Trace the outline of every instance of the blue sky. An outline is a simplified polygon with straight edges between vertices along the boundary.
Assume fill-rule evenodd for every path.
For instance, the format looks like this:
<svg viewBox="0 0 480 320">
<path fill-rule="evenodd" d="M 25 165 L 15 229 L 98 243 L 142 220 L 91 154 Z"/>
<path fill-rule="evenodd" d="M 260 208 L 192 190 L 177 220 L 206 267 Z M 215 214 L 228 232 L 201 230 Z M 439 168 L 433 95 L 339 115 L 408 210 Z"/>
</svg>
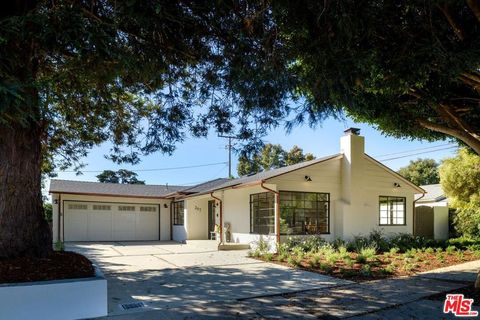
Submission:
<svg viewBox="0 0 480 320">
<path fill-rule="evenodd" d="M 217 163 L 223 164 L 186 169 L 177 169 L 146 171 L 138 171 L 140 180 L 145 180 L 147 184 L 191 185 L 215 178 L 228 176 L 228 153 L 226 148 L 227 140 L 212 134 L 206 139 L 196 139 L 192 138 L 177 146 L 177 150 L 170 156 L 158 153 L 143 157 L 143 161 L 136 166 L 124 165 L 119 166 L 104 158 L 109 149 L 108 145 L 103 145 L 93 149 L 84 161 L 87 165 L 83 170 L 84 174 L 78 176 L 72 172 L 59 172 L 57 179 L 66 179 L 88 181 L 97 181 L 95 176 L 100 173 L 87 171 L 101 171 L 105 169 L 115 170 L 121 168 L 132 170 L 160 169 Z M 428 157 L 438 160 L 454 155 L 456 148 L 446 150 L 434 151 L 454 146 L 446 141 L 439 141 L 431 143 L 424 141 L 400 139 L 385 136 L 371 126 L 364 124 L 357 124 L 350 120 L 340 121 L 332 119 L 327 119 L 320 128 L 312 129 L 307 126 L 296 128 L 288 136 L 283 128 L 279 128 L 269 134 L 264 140 L 269 143 L 280 144 L 286 149 L 290 149 L 293 145 L 297 145 L 318 157 L 339 153 L 339 140 L 345 129 L 349 127 L 358 127 L 365 138 L 366 153 L 381 160 L 397 157 L 403 157 L 395 160 L 380 161 L 394 170 L 406 165 L 412 159 Z M 232 173 L 236 174 L 236 155 L 233 155 Z M 424 154 L 410 155 L 421 152 L 429 152 Z"/>
</svg>

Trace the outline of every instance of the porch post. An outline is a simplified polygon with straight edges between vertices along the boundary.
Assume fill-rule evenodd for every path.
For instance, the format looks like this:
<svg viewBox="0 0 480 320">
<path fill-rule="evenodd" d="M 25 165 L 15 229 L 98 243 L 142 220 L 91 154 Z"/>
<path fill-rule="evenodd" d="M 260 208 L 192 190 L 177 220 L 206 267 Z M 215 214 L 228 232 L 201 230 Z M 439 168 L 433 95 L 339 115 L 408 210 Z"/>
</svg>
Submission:
<svg viewBox="0 0 480 320">
<path fill-rule="evenodd" d="M 275 229 L 276 241 L 277 245 L 280 244 L 280 196 L 278 192 L 276 192 L 275 195 L 274 218 L 275 216 Z"/>
</svg>

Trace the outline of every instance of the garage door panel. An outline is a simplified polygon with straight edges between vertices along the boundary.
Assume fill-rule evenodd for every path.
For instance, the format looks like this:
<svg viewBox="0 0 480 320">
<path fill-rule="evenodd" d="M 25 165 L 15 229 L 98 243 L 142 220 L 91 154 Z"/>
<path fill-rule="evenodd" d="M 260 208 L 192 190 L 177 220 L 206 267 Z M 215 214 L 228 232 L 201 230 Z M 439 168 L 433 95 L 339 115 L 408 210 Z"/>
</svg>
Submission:
<svg viewBox="0 0 480 320">
<path fill-rule="evenodd" d="M 135 240 L 135 213 L 115 212 L 113 216 L 113 238 L 116 240 Z"/>
<path fill-rule="evenodd" d="M 88 241 L 88 212 L 81 211 L 75 210 L 70 210 L 72 211 L 67 211 L 64 215 L 65 218 L 64 225 L 65 240 L 70 241 Z"/>
<path fill-rule="evenodd" d="M 136 215 L 136 240 L 145 240 L 158 239 L 158 214 L 150 212 L 141 212 Z"/>
<path fill-rule="evenodd" d="M 101 211 L 97 212 L 90 212 L 88 216 L 89 220 L 88 227 L 88 239 L 91 241 L 109 241 L 113 240 L 112 233 L 112 212 L 104 212 Z"/>
</svg>

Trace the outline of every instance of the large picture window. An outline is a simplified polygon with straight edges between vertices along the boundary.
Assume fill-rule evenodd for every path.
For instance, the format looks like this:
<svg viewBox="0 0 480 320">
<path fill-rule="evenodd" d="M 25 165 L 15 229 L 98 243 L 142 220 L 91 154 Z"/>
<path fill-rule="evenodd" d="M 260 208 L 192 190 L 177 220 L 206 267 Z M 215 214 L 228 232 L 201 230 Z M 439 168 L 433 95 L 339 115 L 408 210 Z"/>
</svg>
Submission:
<svg viewBox="0 0 480 320">
<path fill-rule="evenodd" d="M 176 201 L 178 202 L 174 202 L 172 206 L 173 214 L 173 224 L 176 225 L 184 225 L 184 201 Z"/>
<path fill-rule="evenodd" d="M 251 233 L 262 234 L 269 234 L 275 232 L 274 228 L 274 217 L 275 197 L 274 193 L 267 192 L 263 193 L 254 194 L 250 195 L 250 217 L 251 221 L 250 225 Z"/>
<path fill-rule="evenodd" d="M 280 233 L 289 235 L 329 234 L 329 193 L 300 192 L 282 191 L 280 193 Z"/>
<path fill-rule="evenodd" d="M 406 198 L 402 197 L 380 196 L 379 199 L 380 221 L 380 225 L 406 225 Z"/>
</svg>

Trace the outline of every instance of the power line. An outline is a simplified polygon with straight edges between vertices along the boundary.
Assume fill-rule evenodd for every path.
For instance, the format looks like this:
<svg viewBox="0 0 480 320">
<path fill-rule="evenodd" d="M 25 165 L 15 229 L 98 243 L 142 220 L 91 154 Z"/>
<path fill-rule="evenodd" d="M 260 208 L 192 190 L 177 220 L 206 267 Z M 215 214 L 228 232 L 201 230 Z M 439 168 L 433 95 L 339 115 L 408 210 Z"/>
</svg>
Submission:
<svg viewBox="0 0 480 320">
<path fill-rule="evenodd" d="M 440 149 L 428 151 L 411 154 L 407 155 L 390 158 L 381 160 L 377 160 L 381 162 L 387 161 L 404 158 L 413 156 L 423 154 L 429 153 L 446 150 L 458 148 L 457 146 L 451 146 L 451 147 Z"/>
<path fill-rule="evenodd" d="M 433 149 L 448 146 L 452 146 L 453 148 L 452 144 L 444 144 L 440 145 L 434 146 L 420 148 L 407 150 L 405 151 L 392 153 L 380 155 L 378 155 L 372 156 L 376 158 L 377 158 L 394 155 L 402 154 L 411 152 L 416 151 Z"/>
<path fill-rule="evenodd" d="M 143 169 L 131 170 L 129 171 L 138 172 L 144 172 L 157 171 L 172 170 L 176 170 L 187 169 L 203 167 L 221 165 L 225 165 L 229 163 L 227 162 L 217 162 L 219 163 L 215 163 L 203 164 L 186 166 L 176 167 L 161 168 L 147 169 Z M 79 171 L 87 173 L 93 173 L 102 172 L 105 170 L 79 170 Z M 61 172 L 78 172 L 75 170 L 67 170 L 65 171 L 58 171 Z"/>
</svg>

